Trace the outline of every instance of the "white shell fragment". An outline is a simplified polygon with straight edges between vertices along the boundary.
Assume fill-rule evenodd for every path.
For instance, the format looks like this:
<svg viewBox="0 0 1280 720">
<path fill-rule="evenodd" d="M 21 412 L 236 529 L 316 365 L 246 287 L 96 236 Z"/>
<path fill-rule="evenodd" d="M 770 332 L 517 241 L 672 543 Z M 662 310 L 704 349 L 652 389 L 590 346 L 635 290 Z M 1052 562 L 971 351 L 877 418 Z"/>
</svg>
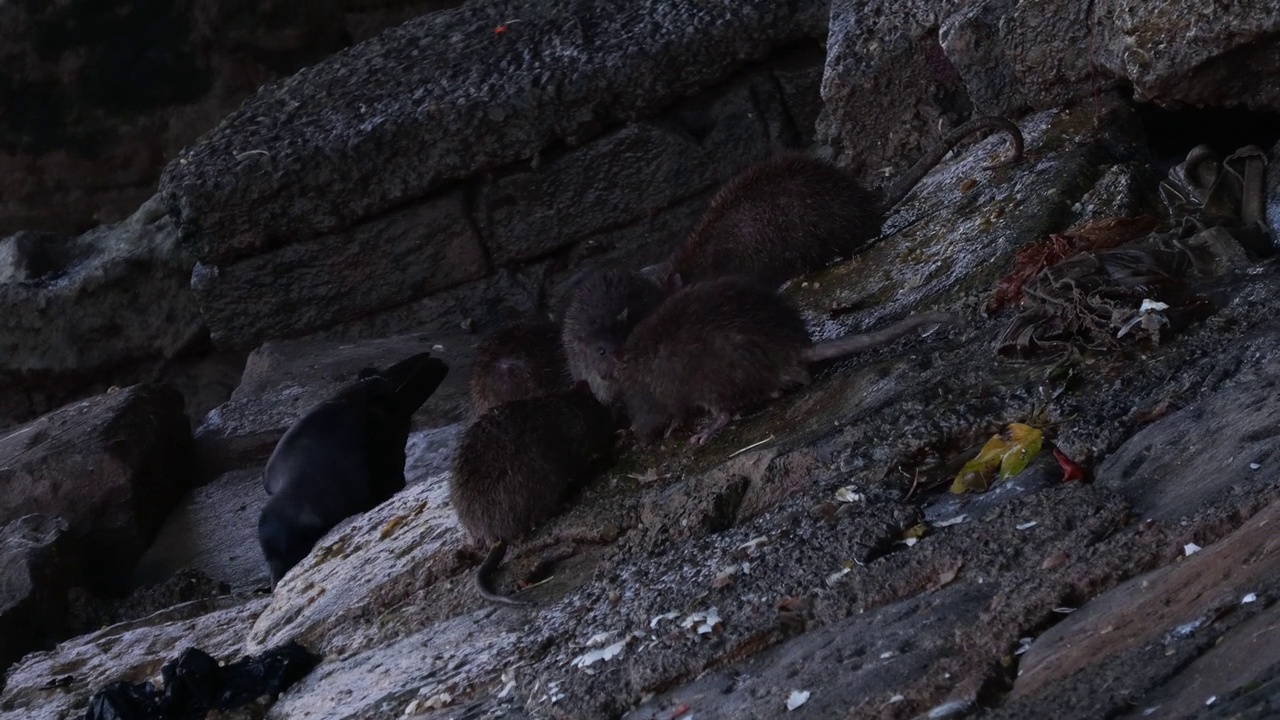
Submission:
<svg viewBox="0 0 1280 720">
<path fill-rule="evenodd" d="M 721 621 L 717 608 L 713 607 L 708 610 L 692 613 L 681 622 L 681 627 L 686 628 L 694 627 L 699 635 L 712 632 L 716 625 L 720 625 Z"/>
<path fill-rule="evenodd" d="M 1241 600 L 1242 604 L 1247 604 L 1255 602 L 1258 598 L 1256 593 L 1248 593 Z"/>
<path fill-rule="evenodd" d="M 804 691 L 792 690 L 787 700 L 786 705 L 788 711 L 794 710 L 805 704 L 812 694 L 808 691 Z"/>
<path fill-rule="evenodd" d="M 843 503 L 848 503 L 861 502 L 866 499 L 862 493 L 857 492 L 854 486 L 845 486 L 838 489 L 835 494 L 836 500 Z"/>
<path fill-rule="evenodd" d="M 1184 550 L 1185 556 L 1189 556 L 1201 550 L 1201 546 L 1193 543 L 1189 543 L 1184 546 Z"/>
<path fill-rule="evenodd" d="M 570 662 L 572 666 L 578 668 L 584 668 L 600 661 L 607 661 L 619 655 L 625 647 L 630 637 L 628 637 L 606 647 L 593 650 L 579 656 Z"/>
<path fill-rule="evenodd" d="M 1016 530 L 1021 531 L 1029 529 L 1038 525 L 1038 521 L 1028 521 L 1030 522 L 1023 523 L 1016 526 L 1015 527 Z"/>
<path fill-rule="evenodd" d="M 842 577 L 850 572 L 850 568 L 846 567 L 830 575 L 826 579 L 827 586 L 834 586 Z"/>
<path fill-rule="evenodd" d="M 679 617 L 679 613 L 672 611 L 656 616 L 650 620 L 650 629 L 656 629 L 661 622 L 668 620 L 672 620 Z"/>
</svg>

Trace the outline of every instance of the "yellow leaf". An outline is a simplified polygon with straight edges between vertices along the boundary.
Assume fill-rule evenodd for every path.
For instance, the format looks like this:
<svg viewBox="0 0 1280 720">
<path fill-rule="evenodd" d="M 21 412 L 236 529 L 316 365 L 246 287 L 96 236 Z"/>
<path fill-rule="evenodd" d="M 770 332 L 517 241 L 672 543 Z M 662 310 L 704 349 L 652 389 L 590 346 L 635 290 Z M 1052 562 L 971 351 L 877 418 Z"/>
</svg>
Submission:
<svg viewBox="0 0 1280 720">
<path fill-rule="evenodd" d="M 1008 446 L 1004 439 L 999 435 L 995 435 L 986 443 L 977 456 L 966 463 L 959 472 L 950 490 L 953 494 L 960 494 L 971 491 L 982 492 L 989 487 L 999 468 Z"/>
<path fill-rule="evenodd" d="M 902 536 L 903 539 L 915 538 L 919 538 L 924 536 L 928 530 L 927 524 L 923 523 L 918 523 L 903 531 Z"/>
<path fill-rule="evenodd" d="M 1021 472 L 1039 453 L 1042 446 L 1043 436 L 1041 431 L 1031 426 L 1019 423 L 1011 423 L 1006 430 L 1006 450 L 1001 460 L 999 478 L 1003 480 L 1014 476 Z"/>
</svg>

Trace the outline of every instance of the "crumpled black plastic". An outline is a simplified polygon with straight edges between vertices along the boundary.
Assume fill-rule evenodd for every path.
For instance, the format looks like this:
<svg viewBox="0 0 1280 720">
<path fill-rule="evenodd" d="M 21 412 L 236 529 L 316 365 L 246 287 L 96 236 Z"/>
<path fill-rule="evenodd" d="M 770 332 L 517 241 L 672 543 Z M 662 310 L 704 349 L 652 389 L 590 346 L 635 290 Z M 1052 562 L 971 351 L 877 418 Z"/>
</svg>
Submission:
<svg viewBox="0 0 1280 720">
<path fill-rule="evenodd" d="M 242 706 L 263 695 L 277 695 L 308 674 L 322 659 L 293 641 L 270 650 L 255 657 L 248 657 L 221 667 L 215 659 L 197 648 L 188 648 L 178 658 L 167 663 L 160 669 L 164 689 L 159 692 L 149 680 L 141 683 L 112 682 L 92 697 L 83 720 L 199 720 L 211 710 L 225 710 Z"/>
</svg>

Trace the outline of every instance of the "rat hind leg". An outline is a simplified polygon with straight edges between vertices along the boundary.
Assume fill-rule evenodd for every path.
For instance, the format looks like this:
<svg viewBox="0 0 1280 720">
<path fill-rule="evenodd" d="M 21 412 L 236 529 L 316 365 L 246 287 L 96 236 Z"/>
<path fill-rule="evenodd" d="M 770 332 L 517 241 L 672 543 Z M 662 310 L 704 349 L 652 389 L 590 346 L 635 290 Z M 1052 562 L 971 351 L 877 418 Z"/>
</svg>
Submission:
<svg viewBox="0 0 1280 720">
<path fill-rule="evenodd" d="M 727 410 L 721 409 L 712 410 L 712 420 L 703 430 L 691 438 L 691 443 L 699 446 L 704 445 L 707 441 L 731 422 L 731 415 Z"/>
</svg>

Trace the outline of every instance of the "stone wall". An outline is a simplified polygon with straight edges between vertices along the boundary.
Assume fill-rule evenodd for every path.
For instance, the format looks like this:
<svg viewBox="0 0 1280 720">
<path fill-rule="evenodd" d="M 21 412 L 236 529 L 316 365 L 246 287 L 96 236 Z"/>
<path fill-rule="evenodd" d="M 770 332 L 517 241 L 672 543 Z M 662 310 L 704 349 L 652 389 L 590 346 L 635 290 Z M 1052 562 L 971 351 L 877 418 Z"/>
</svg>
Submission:
<svg viewBox="0 0 1280 720">
<path fill-rule="evenodd" d="M 199 261 L 192 284 L 218 347 L 251 347 L 266 339 L 304 334 L 390 310 L 505 269 L 515 272 L 576 247 L 613 249 L 622 235 L 632 235 L 624 251 L 651 255 L 686 232 L 698 210 L 681 202 L 708 192 L 743 165 L 804 142 L 815 113 L 826 3 L 612 3 L 578 2 L 478 3 L 411 21 L 265 89 L 167 167 L 160 188 L 180 226 L 182 242 Z"/>
</svg>

